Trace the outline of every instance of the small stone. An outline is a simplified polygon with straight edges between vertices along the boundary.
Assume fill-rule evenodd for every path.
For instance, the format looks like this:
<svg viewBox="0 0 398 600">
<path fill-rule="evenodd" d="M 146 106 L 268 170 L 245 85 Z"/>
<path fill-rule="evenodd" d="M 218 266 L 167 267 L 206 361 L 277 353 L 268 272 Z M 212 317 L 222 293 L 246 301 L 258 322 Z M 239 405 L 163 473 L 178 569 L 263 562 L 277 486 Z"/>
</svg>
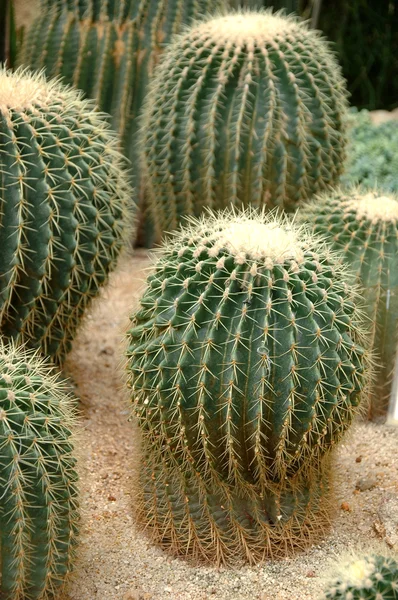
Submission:
<svg viewBox="0 0 398 600">
<path fill-rule="evenodd" d="M 356 463 L 360 463 L 362 460 L 362 456 L 360 455 L 361 456 L 357 456 L 355 460 Z"/>
<path fill-rule="evenodd" d="M 340 507 L 342 511 L 343 510 L 349 512 L 351 512 L 351 508 L 349 504 L 347 502 L 343 502 Z"/>
<path fill-rule="evenodd" d="M 385 532 L 385 540 L 390 548 L 398 547 L 398 500 L 397 496 L 393 494 L 388 495 L 384 496 L 378 508 L 378 514 L 379 520 Z"/>
<path fill-rule="evenodd" d="M 171 586 L 165 586 L 164 589 L 165 592 L 171 593 L 173 590 Z"/>
<path fill-rule="evenodd" d="M 114 495 L 110 494 L 109 496 L 108 494 L 108 501 L 112 501 L 112 502 L 116 501 L 116 497 Z"/>
<path fill-rule="evenodd" d="M 362 478 L 357 481 L 356 485 L 356 489 L 363 491 L 369 490 L 373 488 L 377 485 L 377 479 L 370 477 L 366 477 L 368 478 Z"/>
<path fill-rule="evenodd" d="M 310 570 L 306 573 L 306 577 L 312 578 L 316 577 L 316 575 L 315 571 L 311 570 Z"/>
</svg>

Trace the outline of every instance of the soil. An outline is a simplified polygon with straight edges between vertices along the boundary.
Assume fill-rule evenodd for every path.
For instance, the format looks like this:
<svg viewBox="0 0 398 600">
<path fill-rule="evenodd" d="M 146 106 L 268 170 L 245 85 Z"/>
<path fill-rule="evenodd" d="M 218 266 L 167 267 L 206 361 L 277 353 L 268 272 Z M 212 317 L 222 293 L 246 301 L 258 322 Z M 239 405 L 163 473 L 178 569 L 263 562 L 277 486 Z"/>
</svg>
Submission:
<svg viewBox="0 0 398 600">
<path fill-rule="evenodd" d="M 129 419 L 129 409 L 123 386 L 123 338 L 133 309 L 144 286 L 145 270 L 150 264 L 146 251 L 138 250 L 129 258 L 125 258 L 100 299 L 96 301 L 76 341 L 65 368 L 75 385 L 75 392 L 80 399 L 84 431 L 81 441 L 81 478 L 83 514 L 80 557 L 75 576 L 69 585 L 65 600 L 319 600 L 323 584 L 323 577 L 331 559 L 345 553 L 347 549 L 379 543 L 385 550 L 395 547 L 398 551 L 398 457 L 398 429 L 381 423 L 358 423 L 340 447 L 336 459 L 335 503 L 336 514 L 330 534 L 319 544 L 293 558 L 274 562 L 270 561 L 254 567 L 226 568 L 194 567 L 183 560 L 174 558 L 152 544 L 144 532 L 137 528 L 134 521 L 133 498 L 135 471 L 139 458 L 139 435 Z"/>
</svg>

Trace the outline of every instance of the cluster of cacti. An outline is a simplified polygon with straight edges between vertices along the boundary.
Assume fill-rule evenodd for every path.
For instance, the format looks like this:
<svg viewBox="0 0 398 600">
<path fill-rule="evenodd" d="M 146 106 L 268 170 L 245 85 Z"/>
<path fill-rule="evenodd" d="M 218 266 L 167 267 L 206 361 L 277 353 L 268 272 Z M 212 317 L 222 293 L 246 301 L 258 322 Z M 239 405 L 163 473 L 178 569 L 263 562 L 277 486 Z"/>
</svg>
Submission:
<svg viewBox="0 0 398 600">
<path fill-rule="evenodd" d="M 111 124 L 120 134 L 124 150 L 131 159 L 136 159 L 136 144 L 137 118 L 144 98 L 149 80 L 166 43 L 184 26 L 201 15 L 225 7 L 225 0 L 138 0 L 134 1 L 106 0 L 42 0 L 42 8 L 28 34 L 21 57 L 21 62 L 37 69 L 44 67 L 48 76 L 62 75 L 64 82 L 83 90 L 87 96 L 95 99 L 99 107 L 111 115 Z M 140 170 L 134 168 L 137 178 Z"/>
<path fill-rule="evenodd" d="M 398 600 L 398 564 L 393 558 L 375 554 L 371 554 L 345 562 L 339 565 L 340 572 L 329 585 L 327 590 L 323 596 L 323 600 Z"/>
<path fill-rule="evenodd" d="M 361 285 L 364 304 L 372 334 L 371 340 L 377 365 L 371 396 L 370 417 L 386 412 L 391 390 L 398 337 L 398 197 L 375 192 L 355 190 L 348 192 L 338 191 L 321 196 L 302 208 L 298 215 L 299 220 L 312 224 L 314 232 L 324 235 L 334 250 L 340 251 L 342 259 L 348 264 L 357 283 Z"/>
<path fill-rule="evenodd" d="M 91 102 L 81 100 L 77 92 L 63 87 L 57 82 L 46 82 L 43 76 L 19 70 L 14 73 L 2 69 L 0 73 L 0 173 L 1 177 L 0 246 L 0 335 L 38 348 L 60 362 L 69 348 L 85 309 L 107 279 L 130 232 L 128 213 L 133 204 L 127 175 L 123 168 L 123 159 L 116 149 L 117 142 L 101 115 L 94 111 Z"/>
<path fill-rule="evenodd" d="M 220 562 L 241 558 L 254 561 L 306 543 L 325 524 L 322 500 L 328 488 L 325 456 L 341 437 L 356 412 L 366 378 L 367 362 L 355 293 L 341 278 L 341 268 L 323 245 L 287 221 L 251 211 L 246 213 L 225 212 L 194 221 L 164 247 L 129 330 L 128 370 L 134 409 L 142 431 L 145 457 L 141 484 L 144 518 L 162 543 L 183 554 L 188 553 Z"/>
<path fill-rule="evenodd" d="M 79 519 L 76 464 L 73 436 L 76 418 L 73 399 L 67 394 L 66 385 L 43 360 L 33 353 L 13 346 L 5 347 L 0 340 L 0 581 L 0 597 L 5 600 L 32 600 L 48 598 L 63 585 L 71 571 L 76 549 Z"/>
<path fill-rule="evenodd" d="M 384 189 L 398 193 L 398 120 L 393 119 L 378 125 L 373 124 L 368 111 L 358 112 L 350 111 L 348 124 L 349 142 L 347 148 L 347 157 L 344 172 L 341 178 L 341 184 L 348 186 L 354 184 L 361 184 L 367 187 L 376 187 L 380 189 Z"/>
<path fill-rule="evenodd" d="M 290 211 L 296 208 L 299 202 L 337 182 L 340 175 L 345 154 L 345 127 L 346 93 L 344 83 L 334 56 L 320 36 L 297 19 L 268 12 L 238 13 L 205 20 L 178 37 L 168 48 L 154 78 L 142 117 L 142 160 L 148 187 L 149 202 L 158 233 L 174 229 L 185 215 L 199 215 L 204 208 L 221 209 L 231 205 L 278 206 Z"/>
</svg>

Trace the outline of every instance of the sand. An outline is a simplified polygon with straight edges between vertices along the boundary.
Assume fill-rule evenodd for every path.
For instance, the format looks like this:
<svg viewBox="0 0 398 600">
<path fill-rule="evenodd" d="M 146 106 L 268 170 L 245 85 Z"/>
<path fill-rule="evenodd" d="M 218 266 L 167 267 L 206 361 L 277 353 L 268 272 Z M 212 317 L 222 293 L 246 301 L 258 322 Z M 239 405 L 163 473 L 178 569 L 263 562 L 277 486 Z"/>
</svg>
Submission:
<svg viewBox="0 0 398 600">
<path fill-rule="evenodd" d="M 120 366 L 123 358 L 123 335 L 128 325 L 128 317 L 138 300 L 149 263 L 146 252 L 140 250 L 124 261 L 94 306 L 76 340 L 65 369 L 75 384 L 75 392 L 80 399 L 84 430 L 80 463 L 83 513 L 80 556 L 74 579 L 69 586 L 64 600 L 315 600 L 319 598 L 323 585 L 323 576 L 333 558 L 358 545 L 366 546 L 379 542 L 386 550 L 394 545 L 398 551 L 398 458 L 398 429 L 381 423 L 358 423 L 337 452 L 335 468 L 335 517 L 331 531 L 322 542 L 294 558 L 234 569 L 192 566 L 182 559 L 176 559 L 154 546 L 146 534 L 135 526 L 133 509 L 134 467 L 139 459 L 139 435 L 130 419 Z M 364 492 L 355 488 L 360 479 L 362 488 Z"/>
</svg>

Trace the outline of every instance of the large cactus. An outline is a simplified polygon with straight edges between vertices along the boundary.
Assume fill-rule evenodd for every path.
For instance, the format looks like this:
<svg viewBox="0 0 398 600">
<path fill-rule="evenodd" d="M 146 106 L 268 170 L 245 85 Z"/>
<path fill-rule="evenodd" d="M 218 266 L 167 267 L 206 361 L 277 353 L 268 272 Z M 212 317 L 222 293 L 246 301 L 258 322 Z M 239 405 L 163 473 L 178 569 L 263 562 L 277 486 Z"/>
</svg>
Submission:
<svg viewBox="0 0 398 600">
<path fill-rule="evenodd" d="M 182 27 L 203 14 L 224 7 L 225 0 L 86 0 L 82 2 L 75 0 L 42 0 L 41 12 L 28 33 L 21 59 L 22 63 L 37 69 L 44 67 L 48 76 L 61 75 L 65 83 L 70 83 L 84 91 L 87 96 L 94 98 L 101 109 L 111 114 L 111 125 L 122 135 L 124 150 L 135 163 L 137 119 L 149 80 L 165 45 Z M 134 168 L 137 178 L 140 170 Z"/>
<path fill-rule="evenodd" d="M 350 266 L 357 283 L 363 287 L 364 307 L 370 320 L 375 358 L 378 365 L 371 396 L 370 418 L 386 412 L 391 390 L 398 335 L 398 196 L 382 192 L 356 190 L 351 192 L 337 191 L 317 198 L 302 209 L 298 216 L 301 221 L 307 221 L 312 225 L 315 232 L 326 236 L 333 248 L 340 251 L 345 262 Z"/>
<path fill-rule="evenodd" d="M 371 554 L 345 561 L 336 566 L 338 572 L 333 580 L 329 583 L 328 588 L 324 595 L 322 600 L 398 600 L 398 563 L 391 557 L 387 557 L 377 554 Z"/>
<path fill-rule="evenodd" d="M 56 82 L 46 82 L 43 76 L 30 74 L 20 70 L 14 73 L 1 69 L 0 74 L 0 303 L 0 334 L 42 349 L 59 362 L 68 350 L 85 309 L 107 279 L 109 271 L 113 268 L 129 230 L 128 206 L 133 206 L 127 175 L 122 168 L 123 159 L 116 149 L 116 140 L 102 117 L 94 111 L 91 102 L 81 100 L 77 92 L 65 88 Z"/>
<path fill-rule="evenodd" d="M 182 553 L 193 553 L 220 562 L 238 556 L 252 561 L 304 542 L 311 532 L 320 528 L 323 518 L 321 499 L 327 487 L 323 458 L 349 425 L 357 408 L 364 383 L 367 359 L 362 348 L 361 326 L 355 303 L 355 294 L 341 279 L 341 274 L 326 249 L 287 221 L 252 212 L 244 213 L 226 212 L 193 222 L 165 246 L 141 300 L 141 308 L 134 314 L 129 335 L 128 368 L 133 403 L 143 434 L 145 462 L 142 467 L 142 508 L 158 539 Z"/>
<path fill-rule="evenodd" d="M 4 346 L 0 340 L 0 562 L 0 597 L 4 600 L 36 600 L 48 598 L 65 582 L 72 570 L 76 550 L 79 520 L 76 464 L 73 448 L 73 432 L 76 420 L 73 400 L 66 392 L 65 383 L 40 359 L 31 352 L 12 346 Z"/>
<path fill-rule="evenodd" d="M 206 20 L 180 36 L 167 50 L 154 78 L 142 118 L 142 158 L 148 180 L 149 201 L 158 232 L 174 230 L 184 215 L 199 215 L 204 207 L 220 209 L 231 205 L 278 206 L 293 210 L 299 201 L 337 181 L 344 157 L 345 137 L 342 119 L 346 108 L 346 94 L 343 80 L 333 54 L 318 34 L 296 19 L 265 11 L 239 13 Z"/>
</svg>

